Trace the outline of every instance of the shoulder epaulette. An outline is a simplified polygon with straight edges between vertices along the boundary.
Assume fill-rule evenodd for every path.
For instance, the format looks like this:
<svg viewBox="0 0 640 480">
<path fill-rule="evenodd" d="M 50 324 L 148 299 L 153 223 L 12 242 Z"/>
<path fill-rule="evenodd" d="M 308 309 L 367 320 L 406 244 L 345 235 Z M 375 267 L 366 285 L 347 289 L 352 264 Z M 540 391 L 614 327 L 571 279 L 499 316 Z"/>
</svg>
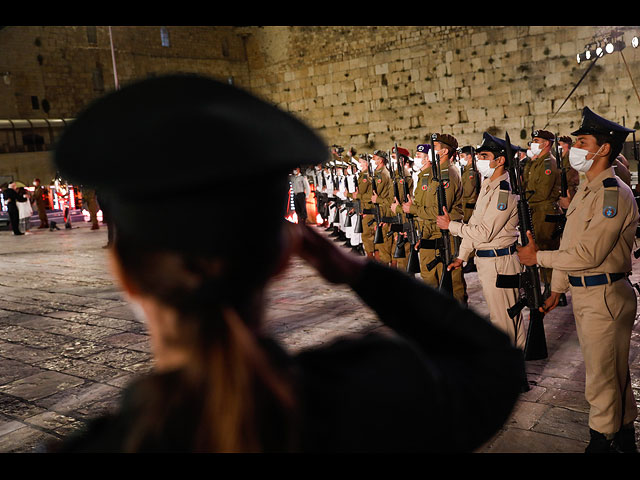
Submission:
<svg viewBox="0 0 640 480">
<path fill-rule="evenodd" d="M 610 218 L 614 217 L 617 213 L 618 189 L 618 183 L 616 177 L 609 177 L 603 180 L 604 191 L 603 208 L 603 216 Z"/>
<path fill-rule="evenodd" d="M 502 180 L 500 183 L 500 191 L 498 197 L 497 205 L 497 209 L 503 211 L 507 208 L 510 190 L 510 185 L 508 181 Z"/>
</svg>

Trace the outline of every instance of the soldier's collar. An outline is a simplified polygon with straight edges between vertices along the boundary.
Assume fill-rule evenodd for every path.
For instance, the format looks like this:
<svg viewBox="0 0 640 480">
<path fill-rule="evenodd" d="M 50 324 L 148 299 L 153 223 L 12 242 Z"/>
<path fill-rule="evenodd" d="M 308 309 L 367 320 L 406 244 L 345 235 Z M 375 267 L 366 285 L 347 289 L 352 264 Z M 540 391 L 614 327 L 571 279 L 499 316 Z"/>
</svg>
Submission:
<svg viewBox="0 0 640 480">
<path fill-rule="evenodd" d="M 613 166 L 611 166 L 603 171 L 596 177 L 592 180 L 586 183 L 585 189 L 591 191 L 596 191 L 603 187 L 602 181 L 606 178 L 616 178 L 615 172 Z"/>
<path fill-rule="evenodd" d="M 509 175 L 507 171 L 497 178 L 493 180 L 486 179 L 483 181 L 488 183 L 487 188 L 489 190 L 493 190 L 499 188 L 500 184 L 501 181 L 508 180 Z"/>
</svg>

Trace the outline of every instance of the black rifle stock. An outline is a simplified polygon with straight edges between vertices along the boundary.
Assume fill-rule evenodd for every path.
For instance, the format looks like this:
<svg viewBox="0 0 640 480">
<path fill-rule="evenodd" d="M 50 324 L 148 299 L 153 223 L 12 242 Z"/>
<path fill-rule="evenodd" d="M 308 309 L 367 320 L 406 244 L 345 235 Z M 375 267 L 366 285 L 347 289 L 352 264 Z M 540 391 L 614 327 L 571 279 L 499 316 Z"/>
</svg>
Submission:
<svg viewBox="0 0 640 480">
<path fill-rule="evenodd" d="M 528 307 L 530 315 L 524 352 L 524 360 L 535 360 L 547 358 L 547 350 L 543 319 L 544 315 L 539 309 L 544 304 L 541 288 L 539 269 L 537 265 L 525 266 L 523 273 L 512 275 L 497 275 L 496 288 L 520 288 L 520 296 L 516 304 L 507 309 L 508 316 L 514 320 L 524 307 Z M 517 208 L 519 222 L 520 242 L 525 247 L 528 243 L 527 230 L 535 239 L 529 204 L 522 186 L 522 166 L 512 151 L 509 136 L 506 132 L 506 157 L 512 192 L 519 197 Z"/>
<path fill-rule="evenodd" d="M 438 253 L 434 259 L 426 266 L 430 272 L 438 263 L 442 263 L 442 272 L 439 284 L 439 289 L 447 292 L 453 295 L 452 275 L 448 268 L 452 261 L 450 234 L 448 230 L 440 229 L 441 239 L 437 248 Z M 431 156 L 432 178 L 438 184 L 437 191 L 438 215 L 443 215 L 446 204 L 446 195 L 444 183 L 442 179 L 439 156 L 436 155 L 434 144 L 437 135 L 432 133 L 431 140 Z"/>
</svg>

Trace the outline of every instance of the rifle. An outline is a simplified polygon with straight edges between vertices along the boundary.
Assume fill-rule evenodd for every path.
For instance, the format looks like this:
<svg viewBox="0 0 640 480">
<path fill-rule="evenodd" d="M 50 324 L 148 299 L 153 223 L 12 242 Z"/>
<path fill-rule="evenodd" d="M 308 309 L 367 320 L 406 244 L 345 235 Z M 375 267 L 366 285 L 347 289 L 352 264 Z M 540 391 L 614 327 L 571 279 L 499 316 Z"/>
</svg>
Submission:
<svg viewBox="0 0 640 480">
<path fill-rule="evenodd" d="M 504 275 L 498 274 L 496 284 L 497 288 L 518 288 L 520 292 L 519 300 L 511 307 L 506 310 L 510 318 L 515 319 L 526 305 L 529 309 L 530 316 L 524 352 L 524 360 L 535 360 L 547 358 L 547 348 L 543 320 L 544 314 L 539 309 L 544 303 L 542 298 L 539 268 L 536 264 L 532 266 L 526 266 L 524 272 L 513 275 Z M 506 133 L 506 159 L 512 192 L 520 197 L 517 203 L 520 237 L 520 243 L 525 247 L 528 243 L 527 231 L 534 235 L 532 220 L 528 201 L 523 190 L 522 179 L 522 166 L 512 151 L 508 133 Z"/>
<path fill-rule="evenodd" d="M 410 250 L 407 268 L 407 272 L 411 274 L 420 273 L 420 264 L 418 250 L 420 241 L 415 223 L 415 216 L 411 214 L 407 213 L 405 215 L 406 221 L 403 225 L 403 231 L 407 233 L 407 236 L 405 242 L 408 241 L 410 245 Z M 408 202 L 410 194 L 408 183 L 405 178 L 404 183 L 402 203 Z M 405 165 L 403 163 L 403 174 Z"/>
<path fill-rule="evenodd" d="M 557 168 L 561 171 L 561 197 L 568 197 L 568 190 L 567 171 L 563 164 L 559 148 L 559 136 L 557 133 L 554 144 Z M 551 238 L 556 238 L 562 235 L 566 222 L 566 212 L 563 208 L 563 213 L 559 214 L 547 214 L 545 217 L 545 221 L 557 223 L 557 227 Z"/>
<path fill-rule="evenodd" d="M 371 226 L 376 221 L 376 228 L 374 236 L 374 244 L 380 244 L 384 243 L 383 233 L 381 225 L 382 221 L 380 210 L 380 205 L 377 203 L 373 203 L 374 209 L 374 218 L 368 222 L 368 226 Z M 375 179 L 372 168 L 370 162 L 367 162 L 369 175 L 372 188 L 372 190 L 377 196 L 378 194 Z"/>
<path fill-rule="evenodd" d="M 439 284 L 439 289 L 444 290 L 453 295 L 452 275 L 448 268 L 452 261 L 451 245 L 449 231 L 441 229 L 441 242 L 436 241 L 438 253 L 434 259 L 426 266 L 430 272 L 438 263 L 442 263 L 442 272 Z M 439 156 L 435 152 L 434 142 L 437 137 L 436 133 L 431 135 L 431 158 L 432 175 L 433 181 L 438 183 L 437 191 L 438 215 L 443 215 L 446 204 L 446 196 L 444 182 L 441 175 L 440 162 Z"/>
<path fill-rule="evenodd" d="M 476 162 L 475 154 L 475 150 L 473 146 L 471 146 L 471 155 L 472 159 L 471 160 L 472 168 L 474 172 L 475 180 L 476 180 L 475 185 L 476 194 L 479 195 L 481 187 L 481 180 L 480 175 L 477 169 Z"/>
<path fill-rule="evenodd" d="M 400 234 L 404 232 L 404 223 L 402 218 L 402 214 L 399 213 L 392 217 L 386 219 L 390 225 L 390 230 L 387 234 L 388 239 L 395 233 L 399 233 L 395 250 L 393 254 L 393 258 L 405 258 L 406 254 L 404 248 L 406 241 L 405 237 Z M 392 161 L 389 162 L 390 175 L 393 181 L 394 198 L 400 203 L 400 195 L 398 183 L 398 177 L 396 173 L 399 175 L 400 156 L 396 142 L 394 150 L 396 154 L 397 167 L 395 171 L 394 170 Z"/>
</svg>

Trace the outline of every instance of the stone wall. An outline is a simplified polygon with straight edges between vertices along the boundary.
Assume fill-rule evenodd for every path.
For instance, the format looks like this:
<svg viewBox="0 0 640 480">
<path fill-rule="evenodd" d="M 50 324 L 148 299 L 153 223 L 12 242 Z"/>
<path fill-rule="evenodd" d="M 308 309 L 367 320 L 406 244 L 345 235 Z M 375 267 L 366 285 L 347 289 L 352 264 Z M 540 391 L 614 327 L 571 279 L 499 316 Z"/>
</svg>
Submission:
<svg viewBox="0 0 640 480">
<path fill-rule="evenodd" d="M 640 53 L 630 45 L 632 29 L 625 31 L 626 50 L 602 57 L 556 117 L 552 117 L 587 67 L 574 58 L 593 37 L 614 27 L 561 26 L 267 26 L 167 27 L 171 47 L 162 47 L 159 26 L 125 27 L 112 27 L 119 83 L 168 72 L 190 72 L 206 74 L 241 86 L 297 115 L 319 131 L 328 143 L 337 143 L 367 152 L 374 148 L 390 149 L 394 141 L 412 150 L 434 131 L 453 133 L 461 144 L 479 143 L 484 130 L 502 136 L 507 129 L 514 143 L 525 144 L 533 128 L 545 128 L 568 135 L 579 124 L 581 108 L 585 105 L 615 121 L 640 129 L 640 102 L 623 61 L 623 55 L 634 78 L 640 78 Z M 0 72 L 11 71 L 8 83 L 0 79 L 0 118 L 73 118 L 88 102 L 115 87 L 107 27 L 66 26 L 13 26 L 0 29 Z M 37 110 L 31 97 L 37 97 Z"/>
<path fill-rule="evenodd" d="M 23 153 L 9 153 L 0 155 L 0 177 L 5 181 L 20 181 L 31 187 L 34 178 L 40 178 L 43 184 L 47 184 L 54 179 L 55 173 L 55 168 L 51 160 L 51 152 L 27 152 Z"/>
<path fill-rule="evenodd" d="M 0 30 L 0 72 L 10 71 L 8 83 L 0 78 L 0 118 L 64 118 L 73 117 L 92 100 L 114 88 L 115 82 L 108 27 L 64 26 L 9 26 Z M 201 73 L 227 80 L 230 76 L 236 84 L 247 85 L 246 60 L 242 38 L 235 34 L 232 27 L 166 27 L 170 46 L 162 46 L 160 26 L 114 26 L 112 30 L 117 76 L 120 85 L 146 76 L 178 72 Z M 37 107 L 33 104 L 32 97 L 37 97 Z"/>
<path fill-rule="evenodd" d="M 640 53 L 630 45 L 631 30 L 624 35 L 628 47 L 622 52 L 602 57 L 557 115 L 553 116 L 586 69 L 586 64 L 577 65 L 576 55 L 596 35 L 613 27 L 496 26 L 392 27 L 274 27 L 256 28 L 248 42 L 248 59 L 253 90 L 303 118 L 320 131 L 328 142 L 354 146 L 362 151 L 377 148 L 389 149 L 396 141 L 412 150 L 434 131 L 452 133 L 463 144 L 480 142 L 484 130 L 502 136 L 506 129 L 514 143 L 525 145 L 533 128 L 546 128 L 567 135 L 580 123 L 582 107 L 587 106 L 606 117 L 639 129 L 640 102 L 623 61 L 623 55 L 634 78 L 640 78 Z"/>
</svg>

